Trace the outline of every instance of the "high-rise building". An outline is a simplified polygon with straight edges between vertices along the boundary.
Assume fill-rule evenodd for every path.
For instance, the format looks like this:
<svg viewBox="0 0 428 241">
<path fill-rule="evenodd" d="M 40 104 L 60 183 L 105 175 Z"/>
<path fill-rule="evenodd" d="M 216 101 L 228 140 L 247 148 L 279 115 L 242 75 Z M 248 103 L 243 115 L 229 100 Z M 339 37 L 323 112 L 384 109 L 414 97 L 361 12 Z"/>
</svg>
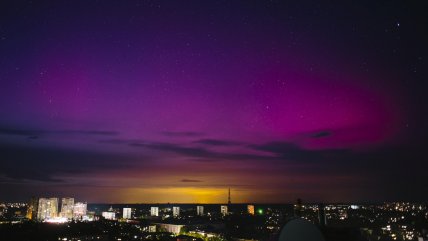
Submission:
<svg viewBox="0 0 428 241">
<path fill-rule="evenodd" d="M 159 216 L 159 208 L 157 207 L 151 207 L 151 212 L 150 210 L 151 216 Z"/>
<path fill-rule="evenodd" d="M 204 214 L 204 207 L 202 206 L 197 206 L 197 215 L 199 216 L 203 216 Z"/>
<path fill-rule="evenodd" d="M 27 209 L 27 213 L 26 217 L 30 220 L 34 220 L 37 219 L 38 207 L 38 198 L 34 197 L 33 196 L 30 200 L 30 203 L 29 201 Z"/>
<path fill-rule="evenodd" d="M 38 203 L 38 207 L 37 220 L 42 221 L 46 219 L 55 218 L 58 216 L 58 198 L 40 198 Z"/>
<path fill-rule="evenodd" d="M 180 207 L 173 207 L 173 216 L 176 217 L 180 216 Z"/>
<path fill-rule="evenodd" d="M 82 219 L 83 216 L 86 216 L 87 212 L 87 203 L 78 202 L 74 204 L 73 211 L 73 219 L 79 220 Z"/>
<path fill-rule="evenodd" d="M 123 208 L 123 219 L 131 219 L 132 217 L 132 209 L 130 208 Z"/>
<path fill-rule="evenodd" d="M 220 209 L 221 207 L 221 214 L 223 215 L 227 215 L 228 213 L 228 206 L 226 205 L 221 205 Z"/>
<path fill-rule="evenodd" d="M 74 199 L 75 198 L 62 198 L 61 201 L 61 215 L 59 216 L 66 218 L 70 220 L 73 219 L 74 200 Z"/>
<path fill-rule="evenodd" d="M 254 205 L 247 205 L 247 208 L 248 214 L 253 215 L 255 214 L 255 210 Z"/>
</svg>

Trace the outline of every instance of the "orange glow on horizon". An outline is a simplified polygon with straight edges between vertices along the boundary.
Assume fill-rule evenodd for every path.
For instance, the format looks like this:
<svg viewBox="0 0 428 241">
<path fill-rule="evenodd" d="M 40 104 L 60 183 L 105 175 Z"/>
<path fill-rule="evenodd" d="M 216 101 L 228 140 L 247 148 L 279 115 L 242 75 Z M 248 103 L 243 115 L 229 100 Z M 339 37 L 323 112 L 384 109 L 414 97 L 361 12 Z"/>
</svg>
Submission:
<svg viewBox="0 0 428 241">
<path fill-rule="evenodd" d="M 122 202 L 133 203 L 167 203 L 171 202 L 178 203 L 227 203 L 228 188 L 208 188 L 186 187 L 165 187 L 163 188 L 133 188 L 123 189 L 119 191 L 120 195 L 117 195 Z M 232 189 L 232 201 L 237 202 L 246 202 L 249 195 L 248 191 L 242 190 L 237 191 Z"/>
</svg>

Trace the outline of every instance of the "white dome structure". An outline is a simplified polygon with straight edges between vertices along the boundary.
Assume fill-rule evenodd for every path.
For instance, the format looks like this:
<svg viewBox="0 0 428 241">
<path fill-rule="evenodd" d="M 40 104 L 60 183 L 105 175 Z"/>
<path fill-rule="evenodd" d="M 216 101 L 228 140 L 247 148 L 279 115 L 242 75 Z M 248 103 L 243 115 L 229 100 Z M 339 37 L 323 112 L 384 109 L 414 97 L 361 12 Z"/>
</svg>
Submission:
<svg viewBox="0 0 428 241">
<path fill-rule="evenodd" d="M 282 229 L 279 237 L 279 241 L 325 241 L 325 240 L 319 229 L 313 224 L 303 219 L 299 218 L 298 219 L 294 219 L 286 223 Z"/>
</svg>

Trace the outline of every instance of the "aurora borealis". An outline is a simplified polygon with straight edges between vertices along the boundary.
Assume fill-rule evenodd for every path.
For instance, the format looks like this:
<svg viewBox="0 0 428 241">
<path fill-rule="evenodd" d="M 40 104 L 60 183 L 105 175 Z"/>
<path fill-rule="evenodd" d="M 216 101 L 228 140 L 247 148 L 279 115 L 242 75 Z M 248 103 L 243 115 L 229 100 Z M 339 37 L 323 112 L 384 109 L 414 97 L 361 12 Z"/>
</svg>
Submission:
<svg viewBox="0 0 428 241">
<path fill-rule="evenodd" d="M 0 6 L 0 189 L 0 200 L 23 200 L 32 195 L 72 196 L 91 202 L 186 202 L 219 203 L 227 200 L 227 188 L 231 187 L 233 202 L 291 202 L 299 197 L 311 201 L 426 200 L 428 191 L 424 181 L 428 167 L 426 149 L 427 124 L 426 91 L 428 37 L 427 30 L 426 3 L 390 1 L 347 3 L 321 3 L 317 1 L 286 3 L 279 1 L 60 1 L 1 1 Z"/>
</svg>

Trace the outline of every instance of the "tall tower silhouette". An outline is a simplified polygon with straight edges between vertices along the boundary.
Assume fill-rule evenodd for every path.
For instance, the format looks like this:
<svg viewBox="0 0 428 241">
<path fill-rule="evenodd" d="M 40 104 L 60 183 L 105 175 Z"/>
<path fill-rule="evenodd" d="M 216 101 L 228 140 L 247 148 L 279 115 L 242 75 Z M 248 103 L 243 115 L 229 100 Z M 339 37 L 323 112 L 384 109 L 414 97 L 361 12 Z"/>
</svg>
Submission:
<svg viewBox="0 0 428 241">
<path fill-rule="evenodd" d="M 228 203 L 230 206 L 231 202 L 231 196 L 230 187 L 228 190 Z"/>
</svg>

